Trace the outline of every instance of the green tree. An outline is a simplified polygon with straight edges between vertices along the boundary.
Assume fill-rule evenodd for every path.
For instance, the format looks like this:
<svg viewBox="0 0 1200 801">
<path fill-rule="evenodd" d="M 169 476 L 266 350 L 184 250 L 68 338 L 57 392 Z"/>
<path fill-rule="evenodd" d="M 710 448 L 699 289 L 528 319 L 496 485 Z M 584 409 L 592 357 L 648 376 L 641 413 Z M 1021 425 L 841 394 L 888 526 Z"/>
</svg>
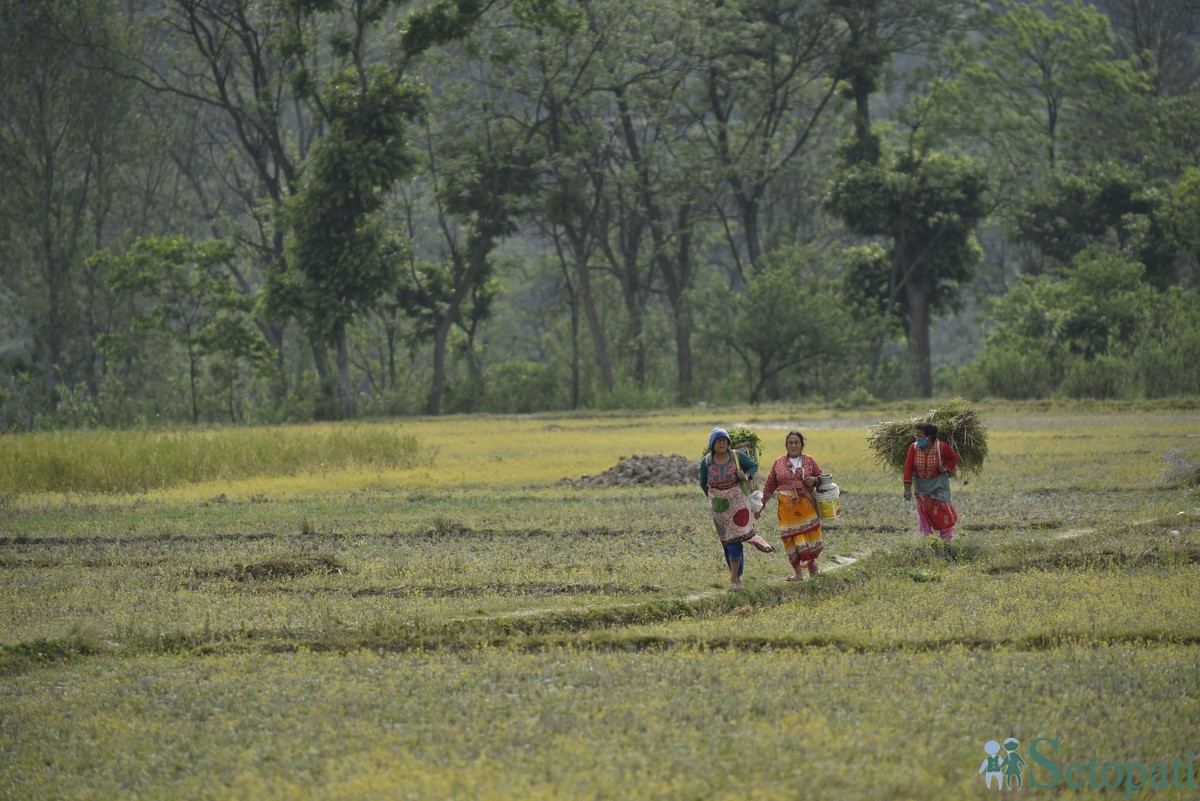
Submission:
<svg viewBox="0 0 1200 801">
<path fill-rule="evenodd" d="M 827 400 L 851 390 L 855 384 L 867 378 L 857 366 L 867 362 L 873 339 L 865 332 L 885 321 L 846 298 L 842 276 L 814 250 L 790 249 L 768 255 L 771 264 L 748 284 L 745 291 L 731 303 L 730 320 L 715 319 L 716 327 L 730 331 L 730 347 L 741 356 L 750 377 L 747 394 L 750 402 L 817 394 Z"/>
<path fill-rule="evenodd" d="M 1192 167 L 1187 169 L 1174 186 L 1168 203 L 1167 220 L 1172 236 L 1179 244 L 1182 256 L 1181 261 L 1186 265 L 1185 272 L 1192 286 L 1200 285 L 1200 167 Z"/>
<path fill-rule="evenodd" d="M 282 281 L 270 285 L 274 303 L 304 310 L 326 342 L 336 345 L 339 407 L 342 418 L 355 417 L 354 394 L 350 380 L 347 326 L 355 316 L 369 310 L 397 283 L 399 260 L 406 245 L 391 235 L 379 213 L 393 184 L 411 168 L 412 160 L 406 151 L 405 127 L 420 110 L 421 91 L 387 65 L 363 66 L 336 77 L 322 94 L 321 103 L 330 131 L 316 144 L 299 190 L 288 206 L 292 238 L 291 255 L 295 269 L 288 272 Z"/>
<path fill-rule="evenodd" d="M 104 249 L 93 254 L 88 260 L 100 270 L 116 293 L 128 293 L 143 301 L 127 331 L 106 333 L 97 339 L 96 348 L 115 364 L 138 350 L 138 342 L 147 333 L 159 333 L 182 348 L 186 362 L 186 382 L 192 423 L 200 421 L 200 385 L 205 363 L 213 363 L 223 378 L 230 415 L 236 418 L 233 390 L 237 364 L 243 361 L 255 367 L 267 361 L 268 345 L 249 323 L 249 301 L 240 294 L 230 278 L 228 263 L 235 258 L 235 251 L 228 243 L 217 241 L 195 244 L 181 236 L 141 239 L 120 255 Z"/>
<path fill-rule="evenodd" d="M 1193 0 L 1100 0 L 1095 4 L 1108 15 L 1119 40 L 1118 53 L 1121 57 L 1134 59 L 1149 76 L 1155 94 L 1163 96 L 1183 95 L 1193 91 L 1200 76 L 1200 49 L 1196 37 L 1200 30 L 1200 4 Z"/>
<path fill-rule="evenodd" d="M 289 0 L 169 0 L 148 6 L 138 20 L 153 46 L 113 68 L 120 78 L 142 84 L 159 99 L 154 113 L 179 116 L 186 127 L 174 153 L 182 179 L 199 209 L 183 227 L 187 236 L 207 235 L 237 243 L 252 259 L 230 263 L 240 293 L 256 296 L 264 283 L 280 280 L 290 271 L 285 203 L 297 193 L 303 167 L 322 132 L 323 120 L 312 99 L 313 86 L 345 67 L 344 50 L 334 50 L 331 25 L 300 11 L 300 5 Z M 323 392 L 333 384 L 326 337 L 301 307 L 256 316 L 256 324 L 273 349 L 279 382 L 279 404 L 288 392 L 286 318 L 294 318 L 305 339 Z"/>
<path fill-rule="evenodd" d="M 31 420 L 49 408 L 59 390 L 94 393 L 97 387 L 96 364 L 90 342 L 96 331 L 94 297 L 105 289 L 92 283 L 83 263 L 87 252 L 107 242 L 112 205 L 127 176 L 123 171 L 140 136 L 131 87 L 113 84 L 107 71 L 111 59 L 129 45 L 110 4 L 88 0 L 69 4 L 0 0 L 0 173 L 0 242 L 6 255 L 0 264 L 5 290 L 14 300 L 5 313 L 25 341 L 9 357 L 8 369 L 26 373 Z"/>
<path fill-rule="evenodd" d="M 1115 56 L 1116 39 L 1107 16 L 1078 0 L 1056 0 L 1048 4 L 1029 4 L 1012 0 L 1000 0 L 979 13 L 980 37 L 960 46 L 961 79 L 954 81 L 957 115 L 954 126 L 985 145 L 994 162 L 991 167 L 1009 186 L 1036 185 L 1048 172 L 1063 168 L 1073 172 L 1084 164 L 1119 154 L 1137 130 L 1140 107 L 1134 100 L 1148 92 L 1147 77 L 1133 61 Z"/>
<path fill-rule="evenodd" d="M 1144 281 L 1144 266 L 1122 252 L 1096 246 L 1078 254 L 1067 276 L 1022 276 L 1009 293 L 995 303 L 991 316 L 994 324 L 981 351 L 960 374 L 961 389 L 974 396 L 991 395 L 1010 398 L 1044 397 L 1056 393 L 1077 397 L 1135 397 L 1193 393 L 1200 384 L 1194 365 L 1200 353 L 1200 303 L 1195 291 L 1173 286 L 1158 290 Z"/>
<path fill-rule="evenodd" d="M 1015 226 L 1021 240 L 1032 245 L 1048 260 L 1050 269 L 1061 271 L 1069 267 L 1077 255 L 1092 246 L 1106 243 L 1117 249 L 1132 252 L 1145 267 L 1147 280 L 1161 288 L 1175 280 L 1179 245 L 1172 233 L 1165 194 L 1142 180 L 1130 169 L 1120 164 L 1107 162 L 1088 166 L 1078 175 L 1056 173 L 1043 185 L 1032 190 L 1016 214 Z M 1048 265 L 1039 264 L 1036 273 Z"/>
<path fill-rule="evenodd" d="M 839 15 L 823 0 L 781 3 L 776 0 L 735 0 L 699 6 L 705 33 L 686 54 L 691 64 L 690 96 L 682 96 L 696 122 L 689 135 L 702 159 L 716 162 L 717 182 L 725 187 L 714 199 L 715 212 L 721 217 L 739 284 L 764 267 L 764 238 L 770 223 L 779 213 L 775 207 L 787 193 L 772 191 L 774 183 L 791 179 L 817 161 L 805 156 L 822 144 L 823 120 L 837 111 L 838 61 L 845 33 Z"/>
<path fill-rule="evenodd" d="M 982 255 L 973 231 L 986 212 L 984 198 L 987 182 L 977 162 L 935 153 L 924 156 L 909 152 L 882 159 L 878 165 L 862 161 L 845 166 L 831 187 L 827 208 L 843 220 L 851 232 L 868 237 L 882 237 L 887 243 L 880 259 L 858 261 L 862 271 L 851 276 L 851 283 L 873 289 L 885 316 L 896 315 L 905 321 L 907 341 L 918 392 L 929 397 L 933 389 L 929 331 L 933 314 L 956 307 L 960 287 L 969 280 Z"/>
<path fill-rule="evenodd" d="M 385 1 L 353 0 L 343 16 L 348 26 L 334 34 L 334 50 L 345 57 L 349 65 L 322 86 L 311 86 L 313 99 L 329 129 L 314 149 L 302 186 L 288 208 L 293 237 L 291 253 L 298 269 L 287 274 L 287 283 L 271 287 L 277 303 L 305 309 L 323 337 L 337 346 L 338 395 L 342 417 L 355 416 L 354 397 L 350 381 L 347 324 L 356 316 L 377 306 L 397 284 L 405 244 L 389 233 L 383 212 L 385 202 L 399 180 L 413 171 L 415 161 L 409 150 L 410 126 L 424 110 L 424 91 L 412 74 L 414 62 L 426 51 L 464 37 L 475 25 L 486 6 L 479 0 L 443 0 L 410 9 L 394 53 L 386 63 L 370 64 L 370 33 L 383 25 L 394 3 Z M 470 191 L 458 196 L 459 210 L 483 222 L 472 247 L 487 252 L 506 222 L 494 214 L 495 193 L 484 196 L 485 209 L 467 208 L 478 195 Z M 558 6 L 553 0 L 517 4 L 518 20 L 533 25 L 558 20 Z M 295 0 L 302 13 L 326 12 L 331 4 L 314 0 Z M 430 409 L 439 409 L 440 382 L 436 371 Z"/>
</svg>

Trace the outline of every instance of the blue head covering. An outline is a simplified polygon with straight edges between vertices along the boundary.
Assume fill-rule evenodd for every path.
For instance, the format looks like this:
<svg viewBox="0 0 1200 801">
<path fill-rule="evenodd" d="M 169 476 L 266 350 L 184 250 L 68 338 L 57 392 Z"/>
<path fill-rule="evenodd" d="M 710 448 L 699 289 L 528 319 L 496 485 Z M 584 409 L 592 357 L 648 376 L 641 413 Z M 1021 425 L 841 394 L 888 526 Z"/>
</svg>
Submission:
<svg viewBox="0 0 1200 801">
<path fill-rule="evenodd" d="M 729 433 L 724 428 L 716 427 L 711 431 L 709 438 L 708 450 L 711 452 L 714 444 L 717 439 L 722 437 L 730 441 Z"/>
</svg>

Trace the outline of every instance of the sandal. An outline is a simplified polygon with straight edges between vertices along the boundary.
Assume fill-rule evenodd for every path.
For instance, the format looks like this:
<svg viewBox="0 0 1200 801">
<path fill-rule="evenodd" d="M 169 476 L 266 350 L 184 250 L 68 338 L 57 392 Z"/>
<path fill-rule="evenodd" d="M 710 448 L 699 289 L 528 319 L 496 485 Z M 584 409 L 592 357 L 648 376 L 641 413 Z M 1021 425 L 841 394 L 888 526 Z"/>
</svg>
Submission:
<svg viewBox="0 0 1200 801">
<path fill-rule="evenodd" d="M 799 574 L 786 577 L 786 581 L 792 582 L 799 581 L 806 581 L 808 577 L 802 574 Z"/>
<path fill-rule="evenodd" d="M 756 535 L 747 541 L 760 551 L 766 553 L 770 553 L 774 551 L 773 546 L 767 543 L 760 535 Z"/>
</svg>

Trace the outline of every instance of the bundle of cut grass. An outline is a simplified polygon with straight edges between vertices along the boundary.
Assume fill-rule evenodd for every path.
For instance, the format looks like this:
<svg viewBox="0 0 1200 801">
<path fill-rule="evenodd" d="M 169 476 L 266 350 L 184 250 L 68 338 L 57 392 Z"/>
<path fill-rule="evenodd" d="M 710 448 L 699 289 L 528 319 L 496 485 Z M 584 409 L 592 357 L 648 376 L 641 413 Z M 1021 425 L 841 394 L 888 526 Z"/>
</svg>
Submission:
<svg viewBox="0 0 1200 801">
<path fill-rule="evenodd" d="M 961 398 L 956 398 L 924 415 L 909 419 L 881 423 L 869 428 L 868 445 L 878 463 L 897 472 L 903 471 L 908 447 L 913 441 L 913 430 L 916 423 L 931 422 L 937 426 L 939 439 L 948 442 L 960 455 L 959 469 L 979 475 L 988 452 L 987 424 L 979 409 Z"/>
</svg>

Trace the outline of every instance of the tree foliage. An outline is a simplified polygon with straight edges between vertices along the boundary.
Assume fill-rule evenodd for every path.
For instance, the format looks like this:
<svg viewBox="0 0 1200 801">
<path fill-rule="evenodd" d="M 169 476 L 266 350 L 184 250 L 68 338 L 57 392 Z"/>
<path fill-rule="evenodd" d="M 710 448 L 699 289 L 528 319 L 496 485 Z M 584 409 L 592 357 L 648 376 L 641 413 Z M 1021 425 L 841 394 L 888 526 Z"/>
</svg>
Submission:
<svg viewBox="0 0 1200 801">
<path fill-rule="evenodd" d="M 963 385 L 971 394 L 1018 398 L 1029 398 L 1060 394 L 1076 397 L 1124 398 L 1192 394 L 1200 390 L 1200 379 L 1190 366 L 1200 354 L 1200 320 L 1195 313 L 1196 291 L 1175 287 L 1159 290 L 1143 281 L 1145 266 L 1116 251 L 1093 247 L 1077 256 L 1067 277 L 1027 276 L 994 305 L 992 317 L 994 324 L 982 350 L 964 370 Z"/>
<path fill-rule="evenodd" d="M 1045 3 L 851 0 L 176 0 L 116 7 L 96 0 L 54 4 L 0 0 L 0 162 L 7 180 L 0 188 L 0 426 L 123 424 L 131 420 L 278 420 L 375 414 L 663 404 L 669 402 L 895 397 L 960 378 L 978 391 L 1127 395 L 1191 390 L 1179 373 L 1193 347 L 1200 260 L 1194 46 L 1178 33 L 1195 24 L 1194 4 L 1066 0 Z M 987 330 L 1006 332 L 957 373 Z"/>
<path fill-rule="evenodd" d="M 883 239 L 887 258 L 858 261 L 859 272 L 850 276 L 853 285 L 876 289 L 884 315 L 898 315 L 905 321 L 908 341 L 919 392 L 927 396 L 933 393 L 929 330 L 932 315 L 956 307 L 961 286 L 968 281 L 981 256 L 974 229 L 986 211 L 984 196 L 987 184 L 979 165 L 969 160 L 936 153 L 925 156 L 901 152 L 892 159 L 875 164 L 863 161 L 847 165 L 831 186 L 827 206 L 855 234 Z"/>
<path fill-rule="evenodd" d="M 186 384 L 191 423 L 201 420 L 201 380 L 205 366 L 221 377 L 220 385 L 226 396 L 225 403 L 232 423 L 238 420 L 234 391 L 239 363 L 253 370 L 268 362 L 269 347 L 250 321 L 251 302 L 233 285 L 227 266 L 237 255 L 227 242 L 215 241 L 196 244 L 180 236 L 162 238 L 140 239 L 120 255 L 109 250 L 95 252 L 90 260 L 116 292 L 130 294 L 140 301 L 127 329 L 107 332 L 97 338 L 95 346 L 107 359 L 107 369 L 117 376 L 128 369 L 121 364 L 137 355 L 139 340 L 148 335 L 160 335 L 181 348 L 186 366 Z"/>
</svg>

